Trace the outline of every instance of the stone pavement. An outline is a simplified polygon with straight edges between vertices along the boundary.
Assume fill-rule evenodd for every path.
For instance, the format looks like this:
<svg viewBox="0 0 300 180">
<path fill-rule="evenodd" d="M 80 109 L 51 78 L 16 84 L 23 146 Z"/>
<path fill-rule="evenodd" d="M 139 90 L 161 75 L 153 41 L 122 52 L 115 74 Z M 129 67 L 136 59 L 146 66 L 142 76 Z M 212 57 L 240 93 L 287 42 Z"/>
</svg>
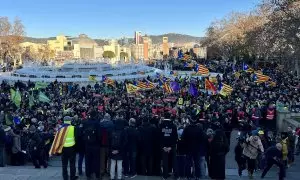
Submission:
<svg viewBox="0 0 300 180">
<path fill-rule="evenodd" d="M 60 158 L 53 158 L 50 162 L 50 166 L 46 169 L 34 169 L 34 167 L 29 165 L 25 166 L 17 167 L 7 166 L 9 167 L 0 168 L 0 180 L 62 180 L 62 175 Z M 234 160 L 234 147 L 236 143 L 237 132 L 235 130 L 232 135 L 231 142 L 231 149 L 227 156 L 226 161 L 226 179 L 231 180 L 241 180 L 248 179 L 246 169 L 243 173 L 243 178 L 238 177 L 237 170 L 237 166 Z M 300 180 L 300 157 L 298 156 L 294 165 L 290 167 L 287 171 L 287 176 L 286 180 Z M 265 179 L 268 180 L 274 180 L 278 179 L 277 173 L 279 168 L 273 167 L 267 175 Z M 160 177 L 152 177 L 138 176 L 132 180 L 160 180 Z M 254 179 L 260 179 L 261 172 L 257 172 L 254 177 Z M 85 177 L 80 177 L 80 180 L 85 180 Z M 105 180 L 110 179 L 107 177 L 102 178 Z"/>
</svg>

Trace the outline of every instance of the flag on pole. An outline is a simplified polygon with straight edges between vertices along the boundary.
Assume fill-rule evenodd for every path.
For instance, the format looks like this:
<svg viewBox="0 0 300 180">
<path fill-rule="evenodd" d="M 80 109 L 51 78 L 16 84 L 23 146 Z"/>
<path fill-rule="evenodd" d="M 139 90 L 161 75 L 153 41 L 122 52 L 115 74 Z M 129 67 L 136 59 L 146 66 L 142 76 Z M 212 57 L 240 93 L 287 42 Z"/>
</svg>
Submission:
<svg viewBox="0 0 300 180">
<path fill-rule="evenodd" d="M 109 78 L 106 76 L 102 76 L 102 79 L 103 83 L 110 85 L 114 87 L 115 87 L 116 83 L 115 85 L 115 81 L 110 78 Z"/>
<path fill-rule="evenodd" d="M 138 87 L 132 84 L 128 83 L 127 82 L 126 87 L 127 93 L 132 94 L 132 93 L 136 93 L 139 89 Z"/>
<path fill-rule="evenodd" d="M 67 133 L 68 135 L 69 126 L 65 126 L 58 130 L 58 132 L 56 134 L 50 150 L 49 153 L 50 157 L 52 155 L 54 155 L 62 153 L 63 146 L 65 142 L 66 138 Z"/>
<path fill-rule="evenodd" d="M 35 85 L 35 89 L 44 89 L 48 87 L 48 83 L 44 82 L 36 82 Z"/>
<path fill-rule="evenodd" d="M 213 94 L 216 94 L 217 89 L 216 88 L 212 82 L 210 81 L 208 81 L 210 80 L 206 78 L 205 81 L 205 88 L 207 91 L 211 91 Z"/>
<path fill-rule="evenodd" d="M 155 88 L 155 84 L 149 81 L 145 82 L 140 81 L 136 82 L 135 81 L 135 86 L 136 86 L 141 89 L 151 89 Z"/>
<path fill-rule="evenodd" d="M 178 82 L 174 81 L 170 83 L 170 85 L 173 91 L 175 92 L 179 92 L 181 88 L 180 89 L 180 84 Z"/>
<path fill-rule="evenodd" d="M 269 76 L 258 73 L 255 73 L 253 76 L 254 81 L 257 83 L 262 83 L 266 82 L 270 80 L 270 77 Z"/>
<path fill-rule="evenodd" d="M 169 93 L 167 94 L 173 93 L 173 90 L 168 83 L 164 83 L 163 88 L 166 93 Z"/>
<path fill-rule="evenodd" d="M 195 97 L 198 96 L 198 90 L 193 83 L 190 83 L 189 92 L 191 95 Z"/>
<path fill-rule="evenodd" d="M 39 96 L 38 97 L 40 102 L 44 102 L 49 103 L 50 101 L 50 100 L 44 93 L 40 91 L 39 94 Z"/>
<path fill-rule="evenodd" d="M 209 70 L 203 65 L 199 65 L 197 64 L 195 68 L 197 73 L 203 76 L 205 76 L 209 75 Z"/>
<path fill-rule="evenodd" d="M 89 75 L 89 81 L 96 82 L 97 82 L 96 76 L 94 75 Z"/>
<path fill-rule="evenodd" d="M 15 91 L 14 89 L 10 89 L 12 103 L 13 101 L 15 105 L 19 108 L 20 108 L 21 100 L 21 95 L 19 90 Z"/>
<path fill-rule="evenodd" d="M 219 86 L 218 91 L 219 89 L 219 94 L 224 95 L 222 96 L 227 96 L 231 95 L 231 94 L 233 90 L 234 89 L 230 86 L 226 84 L 222 83 L 220 83 Z"/>
</svg>

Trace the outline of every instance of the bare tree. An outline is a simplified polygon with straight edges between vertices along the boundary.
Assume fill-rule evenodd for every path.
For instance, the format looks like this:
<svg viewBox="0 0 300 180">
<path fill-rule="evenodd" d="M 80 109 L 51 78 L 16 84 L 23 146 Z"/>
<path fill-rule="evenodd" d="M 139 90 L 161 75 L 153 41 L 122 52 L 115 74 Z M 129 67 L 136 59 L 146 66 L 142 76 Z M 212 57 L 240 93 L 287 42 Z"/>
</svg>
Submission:
<svg viewBox="0 0 300 180">
<path fill-rule="evenodd" d="M 15 65 L 17 60 L 20 60 L 21 56 L 21 49 L 19 45 L 22 42 L 25 35 L 24 27 L 20 19 L 16 17 L 14 21 L 11 25 L 11 23 L 7 17 L 0 17 L 0 58 L 6 62 L 6 63 L 10 63 L 14 62 L 14 66 Z"/>
</svg>

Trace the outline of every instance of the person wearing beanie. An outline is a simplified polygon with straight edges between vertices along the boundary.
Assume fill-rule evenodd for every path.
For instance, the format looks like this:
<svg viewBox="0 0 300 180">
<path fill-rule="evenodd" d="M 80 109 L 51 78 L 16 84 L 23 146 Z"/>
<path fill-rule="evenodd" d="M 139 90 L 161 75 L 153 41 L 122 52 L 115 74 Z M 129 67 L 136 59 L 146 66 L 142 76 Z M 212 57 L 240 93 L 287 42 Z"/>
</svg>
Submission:
<svg viewBox="0 0 300 180">
<path fill-rule="evenodd" d="M 61 128 L 60 128 L 56 134 L 52 145 L 49 153 L 50 155 L 54 155 L 58 153 L 62 154 L 61 158 L 62 160 L 62 171 L 63 179 L 65 180 L 69 180 L 68 169 L 68 163 L 70 167 L 70 180 L 75 180 L 79 177 L 76 176 L 76 165 L 75 167 L 76 159 L 76 149 L 77 133 L 77 129 L 72 125 L 71 124 L 72 118 L 69 116 L 65 116 L 63 119 L 64 123 Z M 61 147 L 62 148 L 57 148 L 57 147 Z"/>
<path fill-rule="evenodd" d="M 44 159 L 43 152 L 44 154 L 44 142 L 40 133 L 35 126 L 36 125 L 31 125 L 29 128 L 29 136 L 30 140 L 29 147 L 29 153 L 31 156 L 33 164 L 35 167 L 35 168 L 39 169 L 41 167 L 39 166 L 44 166 L 44 168 L 47 168 L 47 164 Z"/>
<path fill-rule="evenodd" d="M 177 167 L 176 150 L 176 146 L 178 138 L 177 129 L 177 128 L 171 120 L 171 116 L 169 113 L 165 113 L 165 116 L 163 121 L 161 122 L 160 127 L 160 143 L 162 152 L 163 170 L 163 179 L 167 179 L 169 175 L 169 167 L 172 167 L 174 174 L 175 178 L 177 178 Z M 170 157 L 172 160 L 172 166 L 169 166 L 169 161 Z"/>
</svg>

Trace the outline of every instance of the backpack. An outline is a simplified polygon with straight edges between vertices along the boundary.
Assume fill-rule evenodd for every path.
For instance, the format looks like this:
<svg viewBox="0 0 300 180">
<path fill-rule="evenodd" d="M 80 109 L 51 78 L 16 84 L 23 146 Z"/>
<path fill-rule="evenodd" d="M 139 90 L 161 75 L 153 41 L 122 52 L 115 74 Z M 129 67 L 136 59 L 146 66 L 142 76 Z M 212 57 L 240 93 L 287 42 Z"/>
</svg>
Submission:
<svg viewBox="0 0 300 180">
<path fill-rule="evenodd" d="M 98 131 L 96 126 L 94 125 L 96 124 L 91 124 L 93 125 L 90 125 L 85 128 L 84 127 L 83 134 L 83 139 L 85 143 L 90 144 L 94 144 L 98 143 Z"/>
<path fill-rule="evenodd" d="M 113 131 L 111 135 L 112 138 L 111 143 L 111 147 L 114 148 L 118 148 L 122 146 L 121 143 L 121 135 L 122 131 L 118 130 L 114 131 Z"/>
</svg>

